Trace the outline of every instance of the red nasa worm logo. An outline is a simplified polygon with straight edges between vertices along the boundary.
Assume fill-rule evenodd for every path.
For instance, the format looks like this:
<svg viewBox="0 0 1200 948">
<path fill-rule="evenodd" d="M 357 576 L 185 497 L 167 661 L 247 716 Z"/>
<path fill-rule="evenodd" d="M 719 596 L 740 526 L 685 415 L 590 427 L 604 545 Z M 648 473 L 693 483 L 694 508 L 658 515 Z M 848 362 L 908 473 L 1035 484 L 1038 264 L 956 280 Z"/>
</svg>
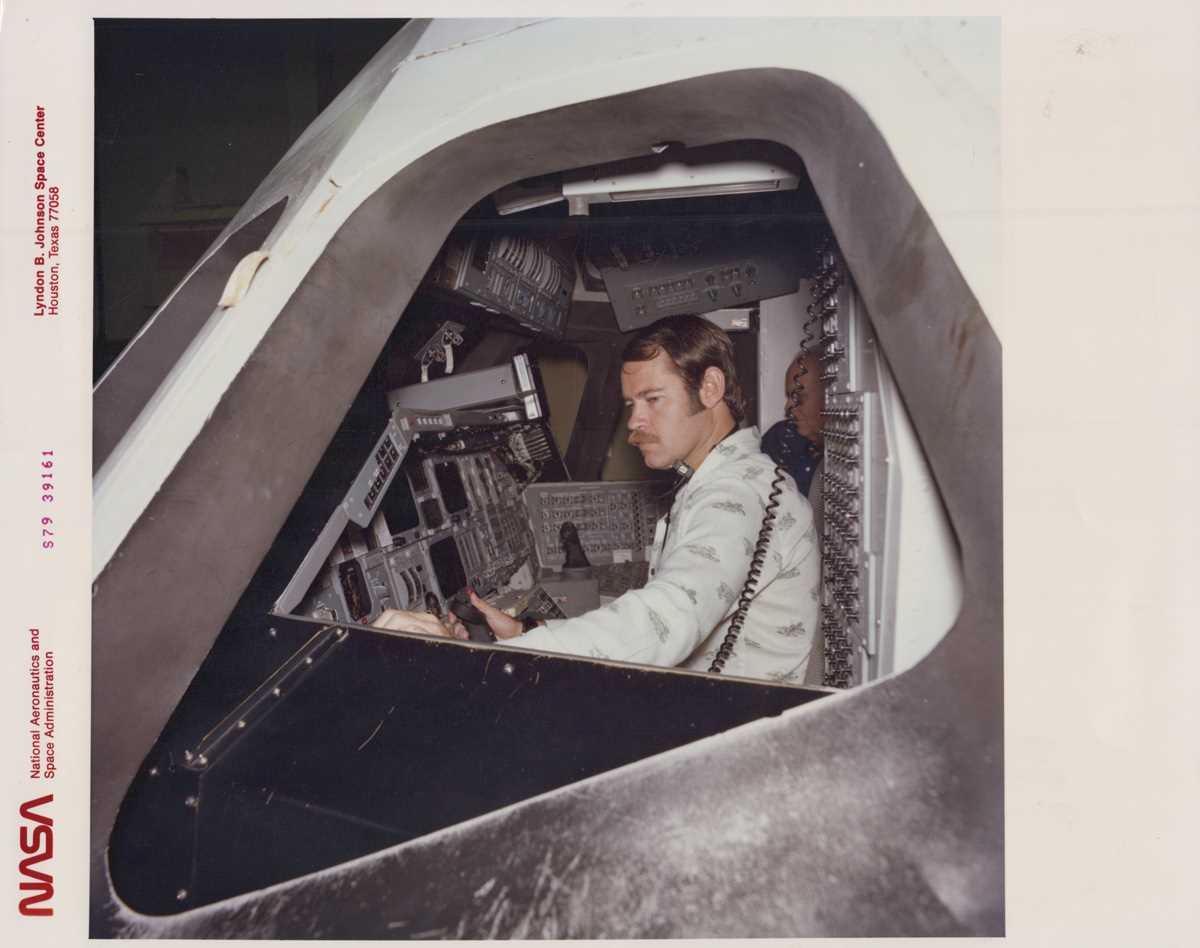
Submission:
<svg viewBox="0 0 1200 948">
<path fill-rule="evenodd" d="M 53 800 L 53 793 L 23 803 L 20 807 L 20 816 L 33 825 L 20 825 L 20 845 L 22 852 L 29 854 L 19 862 L 20 873 L 24 878 L 19 887 L 21 893 L 30 892 L 19 901 L 19 913 L 28 916 L 53 916 L 53 909 L 50 905 L 38 906 L 40 902 L 47 902 L 54 894 L 52 874 L 42 871 L 35 865 L 53 857 L 53 818 L 36 811 Z"/>
</svg>

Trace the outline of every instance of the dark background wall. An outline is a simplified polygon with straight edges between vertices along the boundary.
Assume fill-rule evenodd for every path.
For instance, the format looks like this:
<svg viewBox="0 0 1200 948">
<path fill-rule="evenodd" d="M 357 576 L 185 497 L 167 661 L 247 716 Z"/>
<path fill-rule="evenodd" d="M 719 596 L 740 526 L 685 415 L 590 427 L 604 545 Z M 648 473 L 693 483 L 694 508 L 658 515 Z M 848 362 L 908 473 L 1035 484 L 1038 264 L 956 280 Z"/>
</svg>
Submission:
<svg viewBox="0 0 1200 948">
<path fill-rule="evenodd" d="M 302 131 L 406 21 L 405 20 L 97 20 L 95 28 L 95 192 L 94 379 L 98 379 L 209 245 Z"/>
</svg>

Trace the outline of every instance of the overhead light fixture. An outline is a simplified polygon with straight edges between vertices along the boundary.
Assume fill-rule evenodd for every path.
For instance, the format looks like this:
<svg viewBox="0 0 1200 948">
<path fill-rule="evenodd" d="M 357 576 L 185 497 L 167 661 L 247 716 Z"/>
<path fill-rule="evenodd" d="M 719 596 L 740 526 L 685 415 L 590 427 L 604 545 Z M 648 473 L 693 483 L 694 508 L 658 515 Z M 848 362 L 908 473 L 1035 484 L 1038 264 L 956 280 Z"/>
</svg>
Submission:
<svg viewBox="0 0 1200 948">
<path fill-rule="evenodd" d="M 776 163 L 756 160 L 733 160 L 691 164 L 676 159 L 652 168 L 627 172 L 599 168 L 565 177 L 562 190 L 571 215 L 586 215 L 593 204 L 702 197 L 793 190 L 798 187 L 798 175 Z"/>
<path fill-rule="evenodd" d="M 562 192 L 561 180 L 540 180 L 536 183 L 520 182 L 507 186 L 494 194 L 493 199 L 500 215 L 505 216 L 560 202 L 565 199 Z"/>
<path fill-rule="evenodd" d="M 608 199 L 613 203 L 648 200 L 706 196 L 713 196 L 786 190 L 786 186 L 781 187 L 779 179 L 765 179 L 758 181 L 732 182 L 725 184 L 695 185 L 685 185 L 652 189 L 643 191 L 633 190 L 613 191 L 608 193 Z M 588 203 L 602 203 L 593 199 Z M 791 187 L 796 187 L 794 178 Z"/>
<path fill-rule="evenodd" d="M 570 216 L 587 215 L 591 205 L 796 190 L 799 183 L 799 175 L 778 162 L 752 159 L 704 160 L 697 154 L 693 162 L 687 162 L 687 153 L 675 152 L 669 160 L 638 158 L 564 174 L 561 184 L 543 179 L 536 184 L 517 183 L 495 193 L 494 198 L 499 214 L 506 215 L 566 200 Z"/>
</svg>

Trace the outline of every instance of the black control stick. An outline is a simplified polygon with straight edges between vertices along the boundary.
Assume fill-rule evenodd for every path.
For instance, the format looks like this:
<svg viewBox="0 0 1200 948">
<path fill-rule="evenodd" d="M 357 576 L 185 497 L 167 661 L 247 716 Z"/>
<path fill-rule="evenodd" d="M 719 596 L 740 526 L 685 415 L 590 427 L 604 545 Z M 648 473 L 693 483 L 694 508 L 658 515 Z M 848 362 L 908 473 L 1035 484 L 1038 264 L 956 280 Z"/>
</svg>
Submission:
<svg viewBox="0 0 1200 948">
<path fill-rule="evenodd" d="M 572 521 L 565 521 L 560 528 L 560 542 L 565 554 L 563 569 L 564 576 L 582 579 L 592 577 L 592 566 L 585 552 L 576 527 Z"/>
<path fill-rule="evenodd" d="M 463 624 L 467 629 L 471 641 L 488 643 L 496 640 L 482 612 L 473 605 L 465 592 L 461 591 L 450 598 L 447 602 L 447 607 Z"/>
</svg>

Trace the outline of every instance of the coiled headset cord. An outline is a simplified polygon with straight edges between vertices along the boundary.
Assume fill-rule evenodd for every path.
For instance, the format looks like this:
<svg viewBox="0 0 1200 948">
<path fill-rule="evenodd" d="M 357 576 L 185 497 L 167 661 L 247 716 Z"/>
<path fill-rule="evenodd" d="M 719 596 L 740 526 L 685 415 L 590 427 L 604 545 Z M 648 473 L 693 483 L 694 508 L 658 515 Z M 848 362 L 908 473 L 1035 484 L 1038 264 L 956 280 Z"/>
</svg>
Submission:
<svg viewBox="0 0 1200 948">
<path fill-rule="evenodd" d="M 710 673 L 719 674 L 732 654 L 754 594 L 766 557 L 777 511 L 785 473 L 783 467 L 777 464 L 755 549 L 751 559 L 747 577 L 739 598 L 738 607 L 730 621 L 727 633 L 708 670 Z"/>
</svg>

